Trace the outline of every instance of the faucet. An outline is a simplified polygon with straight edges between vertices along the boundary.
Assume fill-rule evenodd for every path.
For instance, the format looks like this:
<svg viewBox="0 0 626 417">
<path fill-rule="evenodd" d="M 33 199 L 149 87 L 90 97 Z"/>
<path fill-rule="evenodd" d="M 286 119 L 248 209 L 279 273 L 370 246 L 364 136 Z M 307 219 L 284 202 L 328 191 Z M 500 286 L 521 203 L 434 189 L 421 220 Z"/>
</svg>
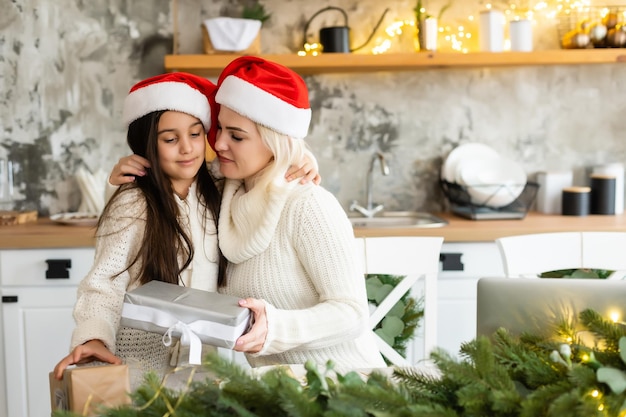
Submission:
<svg viewBox="0 0 626 417">
<path fill-rule="evenodd" d="M 350 207 L 350 211 L 357 211 L 366 217 L 371 218 L 377 213 L 383 210 L 383 204 L 375 204 L 373 201 L 373 172 L 376 161 L 378 160 L 381 168 L 382 174 L 386 176 L 389 175 L 390 171 L 383 154 L 378 150 L 372 157 L 367 174 L 366 191 L 366 206 L 364 207 L 358 204 L 356 200 L 353 201 Z"/>
</svg>

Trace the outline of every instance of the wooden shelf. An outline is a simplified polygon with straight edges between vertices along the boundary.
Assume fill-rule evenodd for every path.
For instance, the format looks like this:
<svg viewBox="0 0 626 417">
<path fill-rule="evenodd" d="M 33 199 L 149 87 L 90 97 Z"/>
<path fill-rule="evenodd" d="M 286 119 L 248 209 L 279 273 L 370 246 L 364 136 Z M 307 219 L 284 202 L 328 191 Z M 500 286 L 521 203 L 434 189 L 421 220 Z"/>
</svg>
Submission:
<svg viewBox="0 0 626 417">
<path fill-rule="evenodd" d="M 626 49 L 596 49 L 594 50 L 552 50 L 529 52 L 513 52 L 491 53 L 482 52 L 465 54 L 455 53 L 418 52 L 411 54 L 388 54 L 376 55 L 335 53 L 301 57 L 295 54 L 274 54 L 262 55 L 267 59 L 280 63 L 293 69 L 302 75 L 329 73 L 360 73 L 382 71 L 404 71 L 433 68 L 482 67 L 550 65 L 593 64 L 626 62 Z M 165 71 L 185 71 L 208 77 L 217 76 L 224 67 L 239 55 L 233 54 L 216 55 L 201 54 L 197 55 L 165 55 Z"/>
</svg>

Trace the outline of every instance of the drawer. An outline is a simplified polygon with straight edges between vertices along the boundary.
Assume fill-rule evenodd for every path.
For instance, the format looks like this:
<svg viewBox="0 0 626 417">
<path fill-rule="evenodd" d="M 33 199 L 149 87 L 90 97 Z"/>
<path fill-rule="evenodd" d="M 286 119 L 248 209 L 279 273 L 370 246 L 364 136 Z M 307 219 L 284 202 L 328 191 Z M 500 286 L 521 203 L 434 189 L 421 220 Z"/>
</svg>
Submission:
<svg viewBox="0 0 626 417">
<path fill-rule="evenodd" d="M 76 285 L 84 278 L 91 268 L 94 258 L 95 248 L 67 248 L 62 249 L 40 249 L 0 250 L 0 286 L 53 286 Z"/>
</svg>

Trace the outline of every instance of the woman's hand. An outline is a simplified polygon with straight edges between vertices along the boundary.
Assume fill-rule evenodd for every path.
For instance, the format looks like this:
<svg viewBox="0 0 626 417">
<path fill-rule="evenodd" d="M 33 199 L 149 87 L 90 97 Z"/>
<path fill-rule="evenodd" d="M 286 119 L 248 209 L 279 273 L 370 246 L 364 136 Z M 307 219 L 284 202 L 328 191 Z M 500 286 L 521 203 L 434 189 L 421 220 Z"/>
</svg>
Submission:
<svg viewBox="0 0 626 417">
<path fill-rule="evenodd" d="M 151 167 L 148 160 L 138 155 L 134 154 L 133 155 L 122 157 L 113 168 L 109 178 L 110 184 L 118 186 L 127 183 L 134 182 L 137 175 L 138 176 L 142 176 L 146 175 L 146 170 Z"/>
<path fill-rule="evenodd" d="M 286 173 L 285 177 L 288 181 L 292 181 L 298 178 L 301 178 L 300 183 L 304 184 L 311 181 L 315 184 L 319 185 L 321 181 L 321 177 L 319 174 L 319 170 L 317 162 L 313 154 L 306 150 L 304 157 L 299 166 L 292 165 Z"/>
<path fill-rule="evenodd" d="M 248 332 L 237 339 L 234 349 L 235 351 L 253 353 L 257 353 L 262 350 L 267 336 L 268 329 L 267 322 L 267 318 L 265 310 L 265 303 L 261 300 L 251 298 L 247 298 L 239 301 L 240 306 L 248 308 L 251 312 L 253 316 L 253 326 Z"/>
<path fill-rule="evenodd" d="M 102 341 L 95 339 L 87 342 L 74 348 L 72 352 L 60 361 L 55 367 L 53 372 L 56 379 L 60 380 L 62 379 L 64 370 L 70 365 L 87 363 L 97 360 L 113 364 L 122 364 L 122 359 L 112 354 L 107 348 Z"/>
</svg>

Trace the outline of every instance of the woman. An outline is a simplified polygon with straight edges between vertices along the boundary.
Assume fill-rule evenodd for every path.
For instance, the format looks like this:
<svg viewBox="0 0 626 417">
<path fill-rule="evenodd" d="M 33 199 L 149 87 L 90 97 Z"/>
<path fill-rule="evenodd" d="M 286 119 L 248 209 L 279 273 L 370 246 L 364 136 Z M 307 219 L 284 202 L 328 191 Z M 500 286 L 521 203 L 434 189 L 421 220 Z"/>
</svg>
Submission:
<svg viewBox="0 0 626 417">
<path fill-rule="evenodd" d="M 306 86 L 302 78 L 284 66 L 255 57 L 237 58 L 224 69 L 219 78 L 216 101 L 220 106 L 215 146 L 221 174 L 226 178 L 223 190 L 218 232 L 220 250 L 229 261 L 226 284 L 218 291 L 243 298 L 239 304 L 248 307 L 254 315 L 254 327 L 236 342 L 235 350 L 245 352 L 249 362 L 253 367 L 280 364 L 304 364 L 308 359 L 322 365 L 331 359 L 338 370 L 384 367 L 385 363 L 379 353 L 368 326 L 368 308 L 364 277 L 356 261 L 353 230 L 343 209 L 334 196 L 319 186 L 286 181 L 281 174 L 305 153 L 306 146 L 303 140 L 308 131 L 311 114 Z"/>
</svg>

